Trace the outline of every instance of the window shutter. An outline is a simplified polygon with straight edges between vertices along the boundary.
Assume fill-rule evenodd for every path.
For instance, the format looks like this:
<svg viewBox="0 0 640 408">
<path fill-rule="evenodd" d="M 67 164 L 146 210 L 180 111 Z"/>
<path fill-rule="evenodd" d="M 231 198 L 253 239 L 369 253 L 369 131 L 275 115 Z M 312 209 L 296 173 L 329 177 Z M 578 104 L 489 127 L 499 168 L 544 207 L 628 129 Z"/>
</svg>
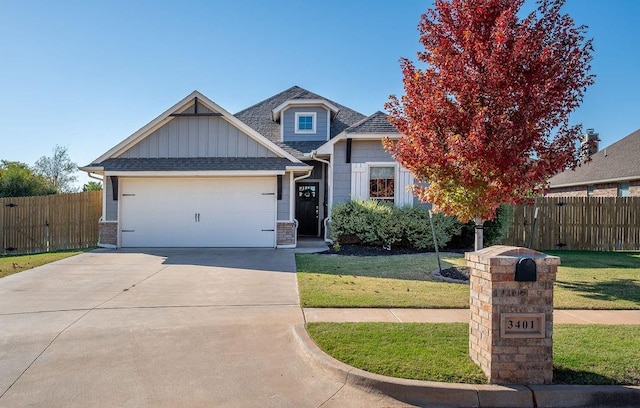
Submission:
<svg viewBox="0 0 640 408">
<path fill-rule="evenodd" d="M 408 188 L 414 184 L 414 177 L 410 171 L 400 166 L 399 171 L 399 175 L 397 183 L 396 192 L 397 196 L 396 201 L 397 206 L 407 206 L 405 205 L 413 206 L 413 195 L 410 188 Z"/>
<path fill-rule="evenodd" d="M 366 163 L 351 163 L 351 196 L 355 198 L 368 199 L 368 187 L 369 187 L 367 171 L 367 167 Z"/>
</svg>

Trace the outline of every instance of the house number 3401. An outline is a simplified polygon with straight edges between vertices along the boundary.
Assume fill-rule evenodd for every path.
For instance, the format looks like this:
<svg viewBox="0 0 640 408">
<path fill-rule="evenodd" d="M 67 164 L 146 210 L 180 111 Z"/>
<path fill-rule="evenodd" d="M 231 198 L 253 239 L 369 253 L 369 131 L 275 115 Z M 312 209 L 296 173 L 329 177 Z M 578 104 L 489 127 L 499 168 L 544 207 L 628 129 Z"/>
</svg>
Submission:
<svg viewBox="0 0 640 408">
<path fill-rule="evenodd" d="M 508 320 L 507 323 L 507 329 L 511 329 L 534 330 L 535 326 L 535 320 Z"/>
<path fill-rule="evenodd" d="M 501 317 L 500 332 L 502 338 L 545 338 L 545 320 L 546 322 L 545 314 L 541 313 L 503 313 L 499 316 Z"/>
</svg>

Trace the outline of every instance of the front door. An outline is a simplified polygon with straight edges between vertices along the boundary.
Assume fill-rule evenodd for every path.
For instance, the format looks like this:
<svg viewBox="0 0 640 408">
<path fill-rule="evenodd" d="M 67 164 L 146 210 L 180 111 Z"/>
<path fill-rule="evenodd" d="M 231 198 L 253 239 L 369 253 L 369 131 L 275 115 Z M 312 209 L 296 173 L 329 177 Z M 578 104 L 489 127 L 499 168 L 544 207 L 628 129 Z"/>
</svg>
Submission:
<svg viewBox="0 0 640 408">
<path fill-rule="evenodd" d="M 296 189 L 297 189 L 295 218 L 297 219 L 299 224 L 298 229 L 298 235 L 318 236 L 319 206 L 319 183 L 296 183 Z"/>
</svg>

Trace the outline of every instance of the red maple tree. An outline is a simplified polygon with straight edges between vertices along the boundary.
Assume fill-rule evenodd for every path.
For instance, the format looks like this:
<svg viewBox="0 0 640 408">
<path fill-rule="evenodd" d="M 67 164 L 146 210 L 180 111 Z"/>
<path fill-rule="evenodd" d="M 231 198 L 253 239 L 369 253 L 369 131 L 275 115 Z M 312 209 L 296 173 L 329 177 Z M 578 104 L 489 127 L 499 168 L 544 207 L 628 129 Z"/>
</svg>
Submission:
<svg viewBox="0 0 640 408">
<path fill-rule="evenodd" d="M 480 228 L 484 220 L 493 219 L 498 206 L 503 203 L 517 203 L 545 188 L 548 178 L 562 170 L 575 167 L 579 164 L 581 126 L 569 126 L 569 115 L 581 103 L 587 87 L 593 83 L 593 75 L 589 74 L 593 40 L 585 40 L 586 26 L 576 26 L 570 16 L 560 13 L 564 0 L 540 0 L 537 9 L 521 20 L 517 14 L 525 0 L 436 0 L 433 8 L 426 11 L 419 23 L 420 41 L 424 48 L 417 57 L 426 67 L 420 68 L 406 58 L 401 59 L 405 94 L 400 99 L 392 95 L 386 107 L 390 114 L 389 121 L 404 135 L 397 141 L 385 140 L 385 146 L 401 164 L 412 172 L 418 181 L 428 182 L 428 186 L 414 185 L 414 192 L 421 200 L 433 203 L 437 210 L 456 216 L 462 221 L 474 220 Z M 476 249 L 482 248 L 482 234 L 477 229 Z"/>
</svg>

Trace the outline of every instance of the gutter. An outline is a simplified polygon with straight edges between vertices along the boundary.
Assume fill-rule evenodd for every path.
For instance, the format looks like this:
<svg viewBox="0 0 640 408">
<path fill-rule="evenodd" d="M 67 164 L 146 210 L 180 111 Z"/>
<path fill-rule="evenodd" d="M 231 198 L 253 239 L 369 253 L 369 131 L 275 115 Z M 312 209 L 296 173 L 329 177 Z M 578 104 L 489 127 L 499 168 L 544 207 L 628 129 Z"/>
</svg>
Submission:
<svg viewBox="0 0 640 408">
<path fill-rule="evenodd" d="M 328 200 L 329 204 L 332 204 L 333 193 L 332 190 L 332 172 L 331 161 L 324 160 L 317 157 L 317 152 L 318 151 L 314 150 L 309 153 L 310 158 L 319 162 L 326 164 L 328 169 L 327 180 L 329 188 L 330 200 Z M 333 245 L 333 241 L 328 237 L 328 222 L 330 221 L 331 211 L 331 205 L 329 205 L 327 209 L 328 214 L 325 217 L 323 221 L 324 231 L 324 241 Z"/>
<path fill-rule="evenodd" d="M 102 182 L 104 181 L 104 178 L 98 177 L 98 176 L 93 174 L 93 172 L 89 171 L 87 173 L 88 177 L 92 178 L 93 179 L 98 180 Z"/>
<path fill-rule="evenodd" d="M 313 169 L 312 167 L 311 170 L 308 170 L 307 174 L 293 178 L 290 188 L 291 191 L 295 192 L 295 183 L 300 180 L 310 177 L 312 173 Z M 291 218 L 294 222 L 295 226 L 294 243 L 294 248 L 297 247 L 297 231 L 299 223 L 297 219 L 295 219 L 295 212 L 292 213 L 294 214 L 290 214 Z M 291 202 L 294 202 L 295 198 L 295 194 L 292 194 L 290 198 Z M 292 209 L 290 206 L 290 213 Z"/>
<path fill-rule="evenodd" d="M 640 179 L 640 175 L 634 175 L 636 176 L 631 176 L 615 178 L 598 180 L 594 180 L 578 182 L 562 184 L 549 185 L 549 189 L 556 188 L 563 188 L 568 187 L 583 186 L 599 184 L 620 182 L 625 181 L 631 181 Z"/>
</svg>

